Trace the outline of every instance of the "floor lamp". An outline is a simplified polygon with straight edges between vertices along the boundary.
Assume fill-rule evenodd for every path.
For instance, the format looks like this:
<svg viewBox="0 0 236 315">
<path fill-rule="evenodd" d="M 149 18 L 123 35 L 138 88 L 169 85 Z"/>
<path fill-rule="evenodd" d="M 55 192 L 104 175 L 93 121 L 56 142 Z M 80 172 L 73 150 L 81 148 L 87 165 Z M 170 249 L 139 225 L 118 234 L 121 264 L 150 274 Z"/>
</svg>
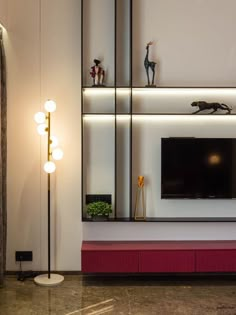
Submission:
<svg viewBox="0 0 236 315">
<path fill-rule="evenodd" d="M 52 159 L 57 160 L 61 160 L 63 156 L 63 151 L 59 148 L 57 148 L 58 142 L 56 137 L 51 136 L 51 115 L 56 109 L 56 103 L 52 100 L 47 100 L 44 106 L 47 113 L 41 112 L 36 113 L 34 117 L 35 120 L 38 125 L 37 130 L 40 135 L 47 135 L 47 161 L 44 165 L 44 170 L 47 174 L 47 196 L 48 200 L 47 204 L 48 212 L 48 270 L 47 274 L 43 274 L 38 276 L 34 278 L 35 283 L 39 285 L 46 286 L 52 286 L 60 284 L 64 280 L 63 276 L 57 274 L 51 273 L 51 232 L 50 227 L 51 229 L 50 221 L 51 211 L 51 195 L 50 178 L 50 174 L 56 170 L 56 166 Z"/>
</svg>

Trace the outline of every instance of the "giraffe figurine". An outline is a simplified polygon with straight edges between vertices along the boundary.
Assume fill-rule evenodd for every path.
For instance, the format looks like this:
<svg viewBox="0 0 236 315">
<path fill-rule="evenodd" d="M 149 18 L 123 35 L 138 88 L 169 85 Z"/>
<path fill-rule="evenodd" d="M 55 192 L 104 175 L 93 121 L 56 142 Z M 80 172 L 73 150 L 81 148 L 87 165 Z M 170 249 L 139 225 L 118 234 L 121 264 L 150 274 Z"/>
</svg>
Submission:
<svg viewBox="0 0 236 315">
<path fill-rule="evenodd" d="M 154 42 L 149 42 L 148 44 L 147 42 L 146 51 L 147 49 L 146 55 L 144 61 L 144 68 L 145 66 L 148 82 L 147 88 L 148 87 L 155 87 L 154 83 L 155 73 L 155 69 L 156 63 L 152 61 L 150 61 L 148 60 L 149 52 L 149 45 L 150 47 L 153 43 Z M 152 84 L 150 84 L 149 71 L 149 69 L 150 67 L 153 73 L 152 80 Z"/>
</svg>

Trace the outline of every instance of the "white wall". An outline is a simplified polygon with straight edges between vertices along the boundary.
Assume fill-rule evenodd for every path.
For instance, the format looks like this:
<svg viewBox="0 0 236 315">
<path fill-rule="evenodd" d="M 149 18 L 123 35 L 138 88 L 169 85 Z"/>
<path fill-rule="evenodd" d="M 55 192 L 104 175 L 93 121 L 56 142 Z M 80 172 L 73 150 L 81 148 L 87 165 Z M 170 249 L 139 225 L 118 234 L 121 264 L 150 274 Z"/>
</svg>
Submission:
<svg viewBox="0 0 236 315">
<path fill-rule="evenodd" d="M 58 136 L 65 154 L 63 160 L 57 163 L 57 173 L 52 179 L 52 197 L 53 201 L 52 218 L 52 249 L 52 269 L 63 270 L 80 270 L 80 253 L 81 231 L 82 226 L 80 222 L 80 1 L 74 0 L 66 0 L 42 1 L 42 34 L 41 61 L 40 56 L 39 1 L 31 0 L 8 0 L 9 24 L 5 42 L 8 68 L 8 225 L 7 270 L 19 269 L 14 260 L 15 250 L 33 250 L 33 270 L 47 270 L 47 235 L 46 174 L 41 170 L 46 157 L 45 138 L 41 144 L 33 119 L 34 113 L 42 108 L 44 101 L 49 98 L 55 99 L 57 103 L 57 111 L 52 116 L 52 132 Z M 40 98 L 40 80 L 42 85 Z"/>
<path fill-rule="evenodd" d="M 0 0 L 0 24 L 2 24 L 5 28 L 7 25 L 7 0 Z"/>
<path fill-rule="evenodd" d="M 46 155 L 44 139 L 41 144 L 33 120 L 34 113 L 40 109 L 47 98 L 52 98 L 57 101 L 58 109 L 52 118 L 53 130 L 58 136 L 65 153 L 63 161 L 57 163 L 57 171 L 52 180 L 53 208 L 52 215 L 53 239 L 53 253 L 52 269 L 63 270 L 80 270 L 80 250 L 83 228 L 83 239 L 97 239 L 95 240 L 126 239 L 236 239 L 236 223 L 230 223 L 125 223 L 81 223 L 80 166 L 80 68 L 80 0 L 42 0 L 42 20 L 41 49 L 42 55 L 40 59 L 39 0 L 7 0 L 8 32 L 5 38 L 8 69 L 8 237 L 7 270 L 16 270 L 19 266 L 15 264 L 14 256 L 15 250 L 33 250 L 34 258 L 32 269 L 46 270 L 47 264 L 47 255 L 46 178 L 41 169 Z M 235 12 L 236 6 L 233 0 L 227 0 L 227 4 L 221 0 L 195 1 L 196 5 L 208 5 L 208 12 L 214 3 L 218 3 L 214 13 L 218 15 L 217 21 L 221 20 L 220 29 L 222 34 L 216 56 L 218 69 L 213 86 L 222 78 L 222 85 L 234 85 L 236 63 L 234 42 L 230 27 L 233 21 L 229 12 Z M 143 64 L 143 48 L 146 42 L 153 39 L 158 41 L 159 33 L 163 40 L 166 31 L 172 38 L 170 11 L 163 14 L 163 28 L 161 32 L 156 15 L 159 11 L 161 2 L 139 0 L 135 2 L 137 13 L 141 14 L 137 20 L 135 41 L 137 45 L 134 64 Z M 160 55 L 164 58 L 163 64 L 162 83 L 166 84 L 173 78 L 170 83 L 178 84 L 179 74 L 183 68 L 181 64 L 183 60 L 181 49 L 175 51 L 175 59 L 171 59 L 170 51 L 158 42 L 156 51 L 151 52 L 153 60 Z M 186 64 L 181 82 L 186 82 L 186 74 L 194 82 L 200 83 L 205 72 L 199 72 L 196 78 L 194 68 L 190 72 Z M 215 69 L 203 67 L 201 56 L 200 66 L 208 74 L 202 85 L 209 83 Z M 137 69 L 137 84 L 144 84 L 145 74 L 140 65 Z M 191 50 L 192 61 L 199 62 L 199 50 Z M 169 59 L 169 69 L 175 66 L 175 72 L 164 71 L 164 67 Z M 187 16 L 184 10 L 187 0 L 181 0 L 183 9 L 178 12 Z M 168 9 L 176 2 L 168 0 Z M 230 46 L 232 38 L 232 47 L 225 48 L 224 41 Z M 213 51 L 217 49 L 215 40 L 213 41 Z M 208 42 L 204 42 L 210 52 L 211 48 Z M 181 32 L 181 44 L 185 38 Z M 180 43 L 176 34 L 175 43 Z M 199 14 L 206 11 L 198 9 Z M 225 58 L 218 60 L 217 56 L 221 56 Z M 40 80 L 42 85 L 40 97 Z M 223 71 L 223 77 L 218 75 Z M 222 208 L 228 207 L 225 203 Z M 183 32 L 188 31 L 184 27 Z M 223 14 L 224 18 L 219 19 Z"/>
</svg>

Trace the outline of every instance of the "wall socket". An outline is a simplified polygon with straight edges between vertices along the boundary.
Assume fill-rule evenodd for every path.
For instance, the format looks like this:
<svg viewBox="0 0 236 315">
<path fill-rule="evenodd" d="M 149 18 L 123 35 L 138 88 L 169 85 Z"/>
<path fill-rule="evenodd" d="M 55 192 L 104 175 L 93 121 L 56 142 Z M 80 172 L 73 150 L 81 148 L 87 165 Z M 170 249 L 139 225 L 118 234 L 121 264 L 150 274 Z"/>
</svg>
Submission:
<svg viewBox="0 0 236 315">
<path fill-rule="evenodd" d="M 18 261 L 31 261 L 33 260 L 33 256 L 32 251 L 16 251 L 15 254 L 15 260 Z"/>
</svg>

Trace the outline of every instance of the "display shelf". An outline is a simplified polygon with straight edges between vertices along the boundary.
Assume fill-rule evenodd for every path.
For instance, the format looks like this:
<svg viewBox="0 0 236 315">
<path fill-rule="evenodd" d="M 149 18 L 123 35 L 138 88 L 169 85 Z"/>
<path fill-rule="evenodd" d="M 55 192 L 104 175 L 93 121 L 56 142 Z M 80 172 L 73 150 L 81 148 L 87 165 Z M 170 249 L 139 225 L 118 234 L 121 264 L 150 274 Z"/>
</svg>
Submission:
<svg viewBox="0 0 236 315">
<path fill-rule="evenodd" d="M 144 223 L 151 222 L 197 222 L 236 222 L 236 218 L 232 217 L 224 218 L 226 217 L 213 217 L 215 218 L 209 217 L 161 217 L 148 217 L 144 220 L 136 220 L 133 218 L 109 218 L 108 220 L 102 221 L 95 221 L 90 218 L 83 218 L 82 221 L 85 222 L 98 223 L 98 222 L 102 223 L 115 222 L 140 222 Z"/>
<path fill-rule="evenodd" d="M 113 113 L 83 113 L 84 116 L 98 116 L 96 115 L 101 116 L 113 116 L 111 117 L 120 116 L 131 116 L 131 114 L 129 113 L 115 113 L 117 114 Z"/>
<path fill-rule="evenodd" d="M 152 91 L 150 90 L 167 89 L 236 89 L 236 86 L 157 86 L 153 87 L 143 86 L 132 86 L 132 89 L 146 89 Z"/>
<path fill-rule="evenodd" d="M 118 85 L 114 86 L 116 85 L 111 86 L 107 86 L 103 85 L 105 86 L 95 86 L 97 87 L 91 86 L 82 86 L 82 88 L 83 90 L 88 89 L 98 90 L 103 89 L 130 89 L 133 87 L 129 86 L 116 86 Z"/>
<path fill-rule="evenodd" d="M 151 113 L 137 113 L 133 112 L 132 114 L 130 113 L 106 113 L 108 112 L 100 113 L 94 113 L 96 112 L 90 113 L 86 113 L 86 112 L 82 114 L 85 116 L 94 116 L 98 115 L 99 116 L 110 116 L 114 117 L 117 116 L 134 116 L 132 117 L 139 116 L 191 116 L 195 117 L 208 116 L 209 118 L 212 117 L 231 116 L 235 116 L 236 114 L 236 113 L 227 114 L 221 113 L 215 114 L 217 113 L 212 114 L 202 113 L 196 115 L 192 113 Z"/>
<path fill-rule="evenodd" d="M 191 102 L 201 100 L 224 103 L 232 106 L 236 97 L 236 86 L 161 86 L 149 87 L 142 85 L 136 85 L 133 81 L 133 0 L 127 0 L 126 5 L 129 9 L 129 20 L 125 30 L 120 30 L 125 27 L 118 24 L 123 18 L 123 11 L 117 9 L 120 5 L 118 0 L 106 4 L 113 3 L 114 7 L 107 18 L 114 23 L 114 33 L 111 42 L 102 46 L 103 62 L 106 71 L 108 69 L 107 85 L 95 87 L 88 84 L 93 81 L 89 76 L 89 70 L 92 54 L 98 53 L 93 43 L 100 43 L 99 39 L 106 40 L 102 27 L 102 19 L 98 29 L 84 27 L 84 5 L 87 10 L 93 10 L 92 14 L 97 11 L 92 9 L 92 1 L 82 0 L 82 33 L 81 62 L 82 66 L 81 81 L 81 123 L 82 129 L 81 133 L 82 141 L 82 222 L 98 222 L 86 217 L 85 194 L 105 192 L 112 195 L 113 217 L 106 222 L 236 222 L 236 217 L 149 217 L 145 220 L 135 221 L 133 217 L 136 188 L 136 179 L 138 175 L 145 174 L 145 179 L 157 182 L 150 174 L 148 179 L 146 165 L 153 161 L 147 155 L 152 156 L 151 148 L 159 155 L 158 138 L 156 143 L 150 144 L 149 138 L 159 131 L 157 126 L 161 125 L 160 137 L 182 137 L 189 134 L 194 134 L 188 125 L 192 124 L 194 132 L 200 134 L 205 125 L 217 126 L 217 130 L 211 131 L 208 136 L 212 137 L 223 127 L 227 129 L 227 124 L 233 126 L 236 112 L 229 114 L 219 111 L 210 116 L 210 110 L 193 115 L 196 108 L 191 108 Z M 126 34 L 129 41 L 125 54 L 126 60 L 120 56 L 118 52 L 122 45 L 122 35 Z M 105 57 L 112 44 L 113 46 L 109 53 L 114 59 L 110 64 Z M 101 158 L 104 153 L 108 151 L 110 166 Z M 93 5 L 97 8 L 102 6 L 94 0 Z M 87 20 L 94 25 L 94 21 L 91 17 Z M 227 137 L 228 129 L 225 136 L 222 132 L 219 137 Z M 146 208 L 157 209 L 157 200 L 155 206 Z M 148 215 L 155 215 L 154 209 Z M 105 181 L 110 175 L 109 184 Z M 89 36 L 93 37 L 89 43 Z M 101 122 L 96 124 L 96 119 Z M 85 18 L 89 16 L 87 11 Z M 112 34 L 112 28 L 108 34 Z M 103 128 L 108 128 L 105 132 Z M 147 152 L 146 156 L 143 152 Z"/>
</svg>

